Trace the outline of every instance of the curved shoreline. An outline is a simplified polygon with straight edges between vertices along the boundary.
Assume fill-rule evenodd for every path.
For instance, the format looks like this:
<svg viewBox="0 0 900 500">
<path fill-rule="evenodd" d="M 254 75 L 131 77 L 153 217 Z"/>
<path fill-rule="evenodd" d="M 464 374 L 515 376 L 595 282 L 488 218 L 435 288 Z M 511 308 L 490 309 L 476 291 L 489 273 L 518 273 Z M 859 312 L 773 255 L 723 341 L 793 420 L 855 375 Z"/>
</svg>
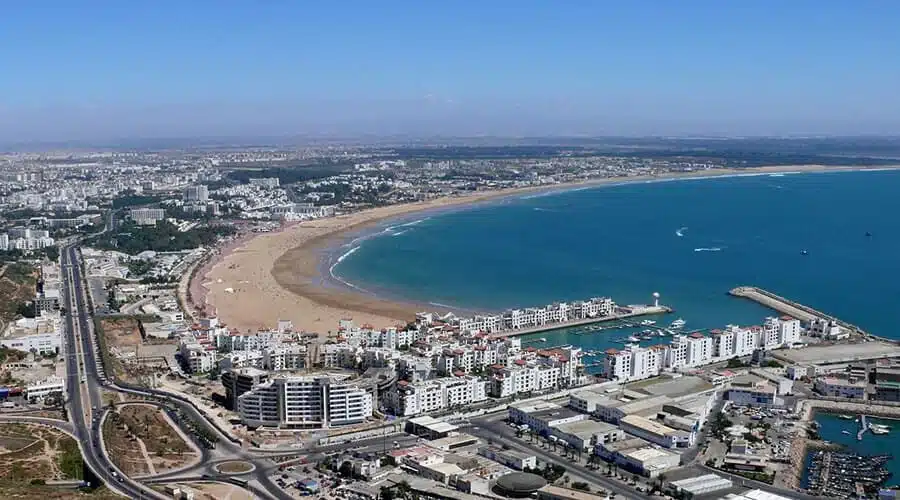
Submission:
<svg viewBox="0 0 900 500">
<path fill-rule="evenodd" d="M 411 321 L 418 310 L 437 308 L 424 300 L 420 303 L 392 299 L 363 290 L 331 273 L 339 249 L 346 251 L 346 242 L 377 235 L 367 232 L 385 222 L 404 219 L 414 214 L 419 217 L 428 212 L 468 209 L 485 202 L 535 193 L 539 196 L 581 188 L 679 180 L 795 173 L 895 170 L 900 167 L 859 167 L 776 166 L 748 169 L 722 169 L 649 176 L 614 177 L 573 183 L 479 192 L 463 196 L 439 198 L 423 202 L 374 208 L 336 217 L 299 223 L 272 233 L 262 233 L 250 239 L 239 248 L 221 256 L 206 272 L 196 276 L 207 290 L 206 297 L 207 306 L 216 311 L 222 321 L 241 330 L 273 327 L 279 319 L 291 320 L 296 330 L 325 333 L 336 330 L 340 319 L 352 317 L 357 324 L 370 323 L 378 328 Z"/>
</svg>

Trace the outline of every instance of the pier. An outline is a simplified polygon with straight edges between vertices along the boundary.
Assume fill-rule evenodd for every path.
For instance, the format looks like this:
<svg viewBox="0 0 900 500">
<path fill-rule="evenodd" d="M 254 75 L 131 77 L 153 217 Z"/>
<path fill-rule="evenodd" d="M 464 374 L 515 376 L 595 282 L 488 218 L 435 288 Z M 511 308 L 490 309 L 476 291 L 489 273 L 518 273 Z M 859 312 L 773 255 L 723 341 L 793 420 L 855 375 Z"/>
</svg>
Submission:
<svg viewBox="0 0 900 500">
<path fill-rule="evenodd" d="M 861 335 L 869 335 L 857 326 L 844 321 L 805 305 L 791 300 L 760 288 L 751 286 L 740 286 L 729 291 L 729 295 L 748 299 L 774 310 L 805 322 L 818 318 L 833 322 L 849 332 Z"/>
<path fill-rule="evenodd" d="M 491 334 L 491 338 L 503 338 L 527 335 L 537 333 L 607 322 L 618 321 L 645 316 L 665 314 L 673 312 L 670 307 L 662 305 L 651 305 L 647 306 L 630 306 L 625 309 L 629 312 L 618 312 L 605 316 L 599 316 L 563 322 L 557 322 L 525 328 L 518 329 L 504 330 Z"/>
<path fill-rule="evenodd" d="M 866 415 L 862 414 L 859 419 L 860 423 L 860 428 L 857 433 L 857 440 L 860 441 L 862 440 L 865 433 L 869 428 L 867 422 Z"/>
</svg>

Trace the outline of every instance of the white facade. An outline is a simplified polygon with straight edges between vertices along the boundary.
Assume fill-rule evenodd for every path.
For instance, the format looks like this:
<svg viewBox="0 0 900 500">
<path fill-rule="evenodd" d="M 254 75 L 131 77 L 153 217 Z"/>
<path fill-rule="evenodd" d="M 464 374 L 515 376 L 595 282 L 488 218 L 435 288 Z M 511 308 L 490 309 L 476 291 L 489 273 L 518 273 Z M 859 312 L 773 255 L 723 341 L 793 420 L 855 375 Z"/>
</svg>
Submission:
<svg viewBox="0 0 900 500">
<path fill-rule="evenodd" d="M 397 416 L 409 416 L 421 414 L 478 403 L 487 400 L 487 381 L 478 377 L 469 376 L 465 377 L 452 377 L 411 384 L 403 380 L 397 384 L 396 391 L 387 395 L 388 401 Z"/>
<path fill-rule="evenodd" d="M 130 210 L 129 215 L 134 222 L 139 225 L 154 225 L 159 221 L 165 219 L 165 210 L 160 208 L 140 208 Z"/>
<path fill-rule="evenodd" d="M 54 393 L 65 394 L 65 381 L 63 378 L 56 376 L 52 376 L 44 380 L 27 386 L 24 392 L 25 397 L 29 399 L 39 399 Z"/>
<path fill-rule="evenodd" d="M 856 399 L 865 399 L 867 385 L 865 381 L 852 381 L 830 377 L 822 377 L 815 380 L 814 389 L 821 394 L 831 397 L 849 398 Z"/>
<path fill-rule="evenodd" d="M 250 427 L 266 426 L 288 428 L 329 428 L 363 423 L 372 416 L 373 408 L 372 394 L 354 384 L 336 382 L 327 377 L 301 377 L 291 376 L 275 378 L 259 385 L 238 397 L 237 410 L 243 422 Z"/>
</svg>

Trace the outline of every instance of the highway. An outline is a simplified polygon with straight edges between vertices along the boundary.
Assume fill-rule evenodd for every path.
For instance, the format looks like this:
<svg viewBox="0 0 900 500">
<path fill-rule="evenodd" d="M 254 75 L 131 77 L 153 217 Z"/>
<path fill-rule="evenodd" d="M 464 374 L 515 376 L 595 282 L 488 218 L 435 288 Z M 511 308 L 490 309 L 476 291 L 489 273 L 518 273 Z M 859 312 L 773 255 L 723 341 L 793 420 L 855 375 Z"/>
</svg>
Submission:
<svg viewBox="0 0 900 500">
<path fill-rule="evenodd" d="M 69 246 L 62 249 L 61 256 L 63 283 L 63 306 L 66 310 L 64 346 L 67 372 L 66 379 L 67 398 L 66 405 L 69 417 L 81 447 L 85 464 L 94 474 L 114 491 L 132 498 L 167 498 L 160 494 L 121 474 L 107 457 L 100 444 L 99 414 L 94 411 L 102 408 L 102 397 L 99 392 L 101 383 L 95 362 L 95 353 L 90 341 L 90 331 L 86 325 L 90 315 L 84 307 L 80 282 L 80 268 L 76 247 Z"/>
<path fill-rule="evenodd" d="M 281 489 L 267 476 L 274 464 L 268 457 L 300 455 L 303 451 L 257 452 L 245 450 L 222 429 L 211 423 L 187 400 L 162 391 L 114 383 L 106 376 L 93 329 L 93 311 L 87 298 L 78 249 L 74 245 L 65 247 L 61 251 L 63 286 L 63 306 L 66 310 L 65 323 L 65 350 L 67 373 L 66 384 L 68 397 L 66 405 L 75 433 L 81 444 L 85 462 L 98 478 L 115 491 L 131 498 L 168 498 L 125 475 L 110 461 L 102 444 L 100 424 L 103 410 L 102 390 L 122 392 L 164 400 L 176 406 L 216 435 L 219 440 L 214 450 L 202 453 L 204 463 L 199 467 L 189 467 L 182 471 L 174 471 L 174 476 L 180 476 L 191 470 L 203 469 L 206 480 L 232 481 L 237 478 L 248 481 L 246 487 L 258 498 L 277 500 L 288 500 L 293 497 Z M 244 460 L 255 464 L 255 470 L 246 474 L 223 475 L 213 469 L 214 464 L 232 460 Z"/>
</svg>

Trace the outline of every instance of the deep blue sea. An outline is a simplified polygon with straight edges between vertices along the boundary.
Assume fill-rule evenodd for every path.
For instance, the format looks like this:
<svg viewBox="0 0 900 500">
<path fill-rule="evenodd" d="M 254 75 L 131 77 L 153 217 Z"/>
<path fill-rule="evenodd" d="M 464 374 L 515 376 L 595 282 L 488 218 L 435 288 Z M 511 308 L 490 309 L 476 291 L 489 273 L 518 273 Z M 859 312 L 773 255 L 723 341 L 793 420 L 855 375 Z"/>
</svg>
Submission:
<svg viewBox="0 0 900 500">
<path fill-rule="evenodd" d="M 510 198 L 449 213 L 421 215 L 413 222 L 397 222 L 379 235 L 341 250 L 360 246 L 332 269 L 338 277 L 369 291 L 417 301 L 483 311 L 608 295 L 621 304 L 650 302 L 652 292 L 660 292 L 663 303 L 677 309 L 665 322 L 681 317 L 687 321 L 687 330 L 738 324 L 756 324 L 773 312 L 748 301 L 727 296 L 727 291 L 742 284 L 759 286 L 845 319 L 875 334 L 900 338 L 896 303 L 900 298 L 900 171 L 844 172 L 683 180 L 597 187 Z M 603 349 L 617 343 L 628 331 L 581 333 L 571 329 L 532 336 L 548 338 L 547 345 L 579 344 L 588 349 Z"/>
</svg>

